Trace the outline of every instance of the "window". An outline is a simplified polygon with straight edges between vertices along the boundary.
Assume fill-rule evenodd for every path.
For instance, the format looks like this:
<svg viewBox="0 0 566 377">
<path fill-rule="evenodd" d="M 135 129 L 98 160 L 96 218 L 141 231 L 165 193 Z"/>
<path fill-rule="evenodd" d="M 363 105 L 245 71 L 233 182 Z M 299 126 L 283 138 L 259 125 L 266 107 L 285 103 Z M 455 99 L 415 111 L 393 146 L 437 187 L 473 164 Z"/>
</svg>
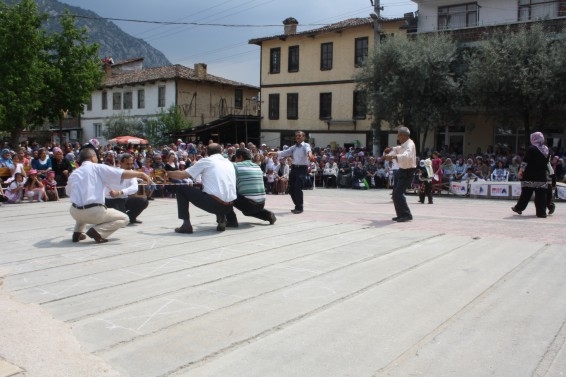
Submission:
<svg viewBox="0 0 566 377">
<path fill-rule="evenodd" d="M 119 93 L 113 93 L 113 110 L 121 110 L 121 93 L 117 92 Z"/>
<path fill-rule="evenodd" d="M 86 104 L 86 107 L 87 111 L 92 111 L 92 96 L 91 96 Z"/>
<path fill-rule="evenodd" d="M 159 86 L 158 89 L 158 107 L 165 107 L 165 86 Z"/>
<path fill-rule="evenodd" d="M 137 105 L 138 108 L 140 109 L 145 108 L 145 93 L 144 89 L 140 89 L 142 90 L 138 90 Z"/>
<path fill-rule="evenodd" d="M 539 19 L 561 17 L 566 16 L 566 1 L 562 0 L 519 0 L 519 21 L 526 21 Z"/>
<path fill-rule="evenodd" d="M 368 56 L 368 41 L 369 41 L 368 37 L 365 37 L 361 38 L 356 38 L 355 41 L 355 66 L 358 67 L 362 66 Z"/>
<path fill-rule="evenodd" d="M 101 104 L 101 108 L 102 110 L 106 110 L 108 107 L 108 103 L 107 92 L 105 91 L 102 92 Z"/>
<path fill-rule="evenodd" d="M 93 131 L 94 137 L 101 137 L 102 135 L 102 124 L 100 123 L 94 123 L 93 126 Z"/>
<path fill-rule="evenodd" d="M 268 107 L 269 115 L 269 119 L 279 119 L 279 94 L 269 94 L 269 109 Z"/>
<path fill-rule="evenodd" d="M 470 3 L 461 5 L 447 6 L 438 8 L 438 30 L 448 29 L 452 29 L 476 26 L 478 25 L 478 7 L 477 3 Z"/>
<path fill-rule="evenodd" d="M 366 104 L 364 92 L 358 91 L 354 91 L 353 96 L 353 118 L 356 119 L 365 119 L 366 117 Z"/>
<path fill-rule="evenodd" d="M 288 68 L 288 72 L 298 72 L 299 70 L 299 46 L 291 46 L 289 47 Z"/>
<path fill-rule="evenodd" d="M 126 109 L 132 109 L 133 107 L 133 95 L 131 91 L 127 91 L 129 92 L 124 92 L 123 101 L 123 108 Z"/>
<path fill-rule="evenodd" d="M 298 119 L 298 93 L 288 93 L 287 96 L 287 119 Z"/>
<path fill-rule="evenodd" d="M 322 44 L 321 45 L 321 64 L 320 69 L 323 70 L 330 70 L 332 69 L 333 59 L 333 43 L 324 43 Z"/>
<path fill-rule="evenodd" d="M 321 93 L 320 96 L 320 101 L 319 118 L 322 119 L 329 119 L 331 118 L 332 110 L 332 93 Z"/>
<path fill-rule="evenodd" d="M 237 88 L 236 90 L 235 88 L 235 100 L 234 107 L 237 109 L 242 109 L 243 107 L 243 91 L 241 88 Z"/>
<path fill-rule="evenodd" d="M 281 49 L 279 48 L 274 48 L 270 49 L 270 67 L 269 71 L 271 74 L 275 74 L 280 73 L 280 69 Z"/>
</svg>

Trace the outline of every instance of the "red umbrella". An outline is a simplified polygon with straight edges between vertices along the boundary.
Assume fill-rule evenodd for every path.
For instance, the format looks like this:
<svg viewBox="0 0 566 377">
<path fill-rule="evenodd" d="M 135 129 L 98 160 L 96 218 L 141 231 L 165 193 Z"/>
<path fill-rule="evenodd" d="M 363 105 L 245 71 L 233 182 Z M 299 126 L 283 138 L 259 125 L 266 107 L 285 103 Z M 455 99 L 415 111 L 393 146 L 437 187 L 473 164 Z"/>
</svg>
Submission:
<svg viewBox="0 0 566 377">
<path fill-rule="evenodd" d="M 119 136 L 109 140 L 109 143 L 116 144 L 149 144 L 148 140 L 141 138 L 133 136 Z"/>
</svg>

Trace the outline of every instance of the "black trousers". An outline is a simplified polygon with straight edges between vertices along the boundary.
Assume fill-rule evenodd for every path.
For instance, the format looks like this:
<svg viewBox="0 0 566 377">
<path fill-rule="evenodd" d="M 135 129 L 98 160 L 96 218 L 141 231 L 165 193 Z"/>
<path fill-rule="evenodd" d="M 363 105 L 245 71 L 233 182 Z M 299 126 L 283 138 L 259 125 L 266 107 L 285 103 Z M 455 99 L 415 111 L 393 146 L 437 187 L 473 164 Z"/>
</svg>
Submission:
<svg viewBox="0 0 566 377">
<path fill-rule="evenodd" d="M 105 201 L 105 205 L 109 208 L 113 208 L 127 214 L 130 222 L 134 222 L 137 218 L 148 206 L 148 201 L 146 197 L 140 196 L 134 196 L 126 198 L 116 198 L 112 199 L 106 198 Z"/>
<path fill-rule="evenodd" d="M 296 209 L 303 210 L 303 183 L 307 174 L 307 166 L 302 166 L 292 165 L 290 170 L 289 179 L 289 192 Z"/>
<path fill-rule="evenodd" d="M 536 215 L 539 217 L 546 217 L 547 199 L 547 187 L 538 188 L 526 187 L 522 187 L 520 196 L 514 208 L 519 211 L 524 211 L 528 204 L 533 193 L 534 192 L 535 197 L 534 202 L 536 210 Z"/>
<path fill-rule="evenodd" d="M 218 201 L 211 196 L 200 189 L 193 186 L 182 185 L 177 187 L 176 197 L 178 213 L 178 218 L 185 221 L 190 221 L 189 204 L 190 203 L 207 212 L 217 215 L 217 222 L 233 210 L 233 206 L 224 204 Z"/>
<path fill-rule="evenodd" d="M 242 212 L 246 216 L 254 217 L 266 221 L 270 221 L 272 213 L 264 208 L 265 202 L 256 202 L 245 197 L 244 196 L 238 195 L 237 199 L 234 201 L 233 206 L 234 207 Z M 237 218 L 235 213 L 232 208 L 232 211 L 227 214 L 227 223 L 233 223 L 237 222 Z"/>
<path fill-rule="evenodd" d="M 415 169 L 398 169 L 395 176 L 395 181 L 393 189 L 392 197 L 397 217 L 412 217 L 412 215 L 406 201 L 405 192 L 411 185 L 413 180 L 414 174 Z"/>
</svg>

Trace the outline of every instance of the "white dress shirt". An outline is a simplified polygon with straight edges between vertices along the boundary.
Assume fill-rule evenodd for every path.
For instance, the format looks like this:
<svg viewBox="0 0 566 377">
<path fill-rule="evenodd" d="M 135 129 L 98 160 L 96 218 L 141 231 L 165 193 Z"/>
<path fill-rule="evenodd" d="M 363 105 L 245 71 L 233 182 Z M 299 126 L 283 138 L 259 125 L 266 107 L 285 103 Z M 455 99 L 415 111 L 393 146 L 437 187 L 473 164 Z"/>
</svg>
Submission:
<svg viewBox="0 0 566 377">
<path fill-rule="evenodd" d="M 237 198 L 236 185 L 236 176 L 233 164 L 219 153 L 201 159 L 192 166 L 184 170 L 194 179 L 201 178 L 203 187 L 203 192 L 216 197 L 225 202 L 232 202 Z"/>
<path fill-rule="evenodd" d="M 105 204 L 105 186 L 119 185 L 123 171 L 123 169 L 113 167 L 103 164 L 93 163 L 89 161 L 84 161 L 81 166 L 73 171 L 69 177 L 66 188 L 66 192 L 72 203 L 80 207 L 91 204 Z"/>
</svg>

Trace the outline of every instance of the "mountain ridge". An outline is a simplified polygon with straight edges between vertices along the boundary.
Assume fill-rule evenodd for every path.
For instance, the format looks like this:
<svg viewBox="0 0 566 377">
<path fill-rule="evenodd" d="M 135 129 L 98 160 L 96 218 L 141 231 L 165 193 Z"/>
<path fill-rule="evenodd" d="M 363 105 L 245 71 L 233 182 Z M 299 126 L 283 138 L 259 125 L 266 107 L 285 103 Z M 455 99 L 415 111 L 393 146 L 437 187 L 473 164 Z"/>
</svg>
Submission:
<svg viewBox="0 0 566 377">
<path fill-rule="evenodd" d="M 105 57 L 112 57 L 115 62 L 136 58 L 144 58 L 143 66 L 147 68 L 173 65 L 163 53 L 142 39 L 134 37 L 120 29 L 116 24 L 101 17 L 95 12 L 78 7 L 69 5 L 56 0 L 36 0 L 39 10 L 51 16 L 45 24 L 45 27 L 48 32 L 56 32 L 60 31 L 60 26 L 56 16 L 63 14 L 66 8 L 72 15 L 76 15 L 75 24 L 78 28 L 86 27 L 88 39 L 89 43 L 99 43 L 99 55 L 101 59 Z"/>
</svg>

